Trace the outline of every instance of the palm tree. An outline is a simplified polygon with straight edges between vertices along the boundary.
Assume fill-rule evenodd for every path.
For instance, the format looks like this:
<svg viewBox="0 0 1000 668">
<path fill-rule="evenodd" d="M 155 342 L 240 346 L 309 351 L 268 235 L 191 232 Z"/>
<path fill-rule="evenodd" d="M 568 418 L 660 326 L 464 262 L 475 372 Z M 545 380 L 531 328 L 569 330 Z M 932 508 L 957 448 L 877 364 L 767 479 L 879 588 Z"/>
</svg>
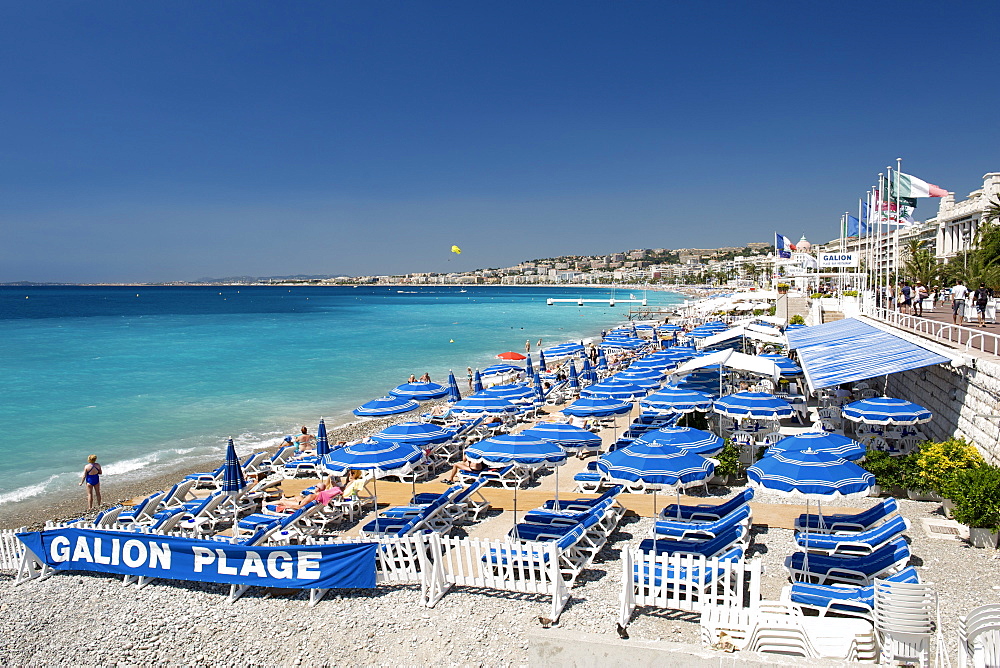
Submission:
<svg viewBox="0 0 1000 668">
<path fill-rule="evenodd" d="M 912 280 L 921 282 L 926 286 L 933 285 L 940 272 L 940 268 L 934 256 L 926 246 L 926 240 L 910 239 L 907 243 L 904 267 L 905 274 Z"/>
</svg>

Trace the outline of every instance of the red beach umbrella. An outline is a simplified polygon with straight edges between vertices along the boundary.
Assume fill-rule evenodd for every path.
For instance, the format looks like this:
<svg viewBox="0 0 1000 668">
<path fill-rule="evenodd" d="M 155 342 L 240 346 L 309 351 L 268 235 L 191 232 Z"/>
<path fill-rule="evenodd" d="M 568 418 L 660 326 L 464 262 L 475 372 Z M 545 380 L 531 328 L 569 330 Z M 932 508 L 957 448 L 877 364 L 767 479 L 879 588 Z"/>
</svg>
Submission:
<svg viewBox="0 0 1000 668">
<path fill-rule="evenodd" d="M 507 360 L 522 360 L 527 359 L 525 355 L 512 351 L 508 351 L 496 355 L 497 358 Z"/>
</svg>

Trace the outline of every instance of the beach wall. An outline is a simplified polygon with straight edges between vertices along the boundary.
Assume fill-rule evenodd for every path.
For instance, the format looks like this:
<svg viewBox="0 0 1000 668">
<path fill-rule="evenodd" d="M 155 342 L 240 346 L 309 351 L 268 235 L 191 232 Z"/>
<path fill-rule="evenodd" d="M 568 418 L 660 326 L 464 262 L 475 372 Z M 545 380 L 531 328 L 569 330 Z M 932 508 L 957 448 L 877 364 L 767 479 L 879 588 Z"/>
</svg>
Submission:
<svg viewBox="0 0 1000 668">
<path fill-rule="evenodd" d="M 887 395 L 907 399 L 926 407 L 934 413 L 934 419 L 920 428 L 930 440 L 942 440 L 962 436 L 976 445 L 989 463 L 1000 464 L 1000 381 L 1000 364 L 976 358 L 974 367 L 955 368 L 948 365 L 941 365 L 895 374 L 889 377 Z"/>
</svg>

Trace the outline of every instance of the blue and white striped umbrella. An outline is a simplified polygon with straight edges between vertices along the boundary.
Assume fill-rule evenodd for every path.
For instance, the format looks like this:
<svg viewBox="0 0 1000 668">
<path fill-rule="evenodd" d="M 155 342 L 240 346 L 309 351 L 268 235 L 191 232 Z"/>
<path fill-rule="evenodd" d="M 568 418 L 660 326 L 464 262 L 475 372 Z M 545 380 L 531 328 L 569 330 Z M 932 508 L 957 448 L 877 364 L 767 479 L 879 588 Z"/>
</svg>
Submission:
<svg viewBox="0 0 1000 668">
<path fill-rule="evenodd" d="M 875 481 L 874 475 L 855 464 L 829 453 L 810 450 L 793 450 L 763 458 L 747 470 L 748 481 L 752 486 L 772 491 L 785 496 L 795 496 L 812 500 L 866 496 Z"/>
<path fill-rule="evenodd" d="M 223 471 L 221 491 L 231 495 L 235 495 L 242 491 L 247 485 L 242 469 L 241 465 L 237 456 L 233 439 L 229 438 L 227 446 Z"/>
<path fill-rule="evenodd" d="M 592 385 L 582 390 L 581 394 L 587 396 L 604 397 L 623 401 L 627 401 L 646 396 L 647 390 L 639 386 L 632 383 L 615 380 L 609 378 Z"/>
<path fill-rule="evenodd" d="M 523 383 L 514 383 L 516 384 L 498 385 L 486 389 L 480 394 L 474 396 L 495 397 L 504 399 L 512 403 L 521 402 L 532 402 L 534 398 L 534 389 Z"/>
<path fill-rule="evenodd" d="M 777 354 L 762 354 L 757 356 L 759 357 L 771 360 L 778 366 L 781 376 L 786 376 L 790 377 L 803 375 L 803 370 L 789 358 L 783 355 Z"/>
<path fill-rule="evenodd" d="M 630 369 L 616 373 L 611 379 L 636 385 L 644 389 L 649 390 L 659 388 L 663 382 L 664 374 L 661 370 L 647 369 Z"/>
<path fill-rule="evenodd" d="M 501 375 L 523 372 L 523 368 L 519 366 L 507 363 L 499 363 L 485 368 L 482 372 L 482 376 Z"/>
<path fill-rule="evenodd" d="M 914 403 L 900 399 L 885 397 L 874 397 L 853 402 L 843 407 L 842 414 L 846 419 L 870 424 L 897 425 L 909 425 L 929 422 L 932 418 L 932 412 Z"/>
<path fill-rule="evenodd" d="M 566 452 L 555 443 L 522 434 L 503 434 L 482 440 L 465 448 L 465 455 L 468 459 L 501 466 L 513 463 L 531 468 L 563 463 L 566 459 Z"/>
<path fill-rule="evenodd" d="M 544 405 L 546 399 L 546 395 L 539 372 L 536 370 L 532 382 L 532 387 L 534 391 L 534 395 L 533 399 L 536 407 Z"/>
<path fill-rule="evenodd" d="M 522 434 L 554 443 L 570 451 L 589 450 L 599 449 L 602 443 L 601 438 L 589 430 L 565 423 L 539 422 L 532 427 L 521 432 Z"/>
<path fill-rule="evenodd" d="M 404 422 L 389 426 L 372 436 L 372 440 L 385 441 L 410 442 L 421 444 L 431 444 L 442 443 L 451 439 L 454 433 L 433 424 L 413 421 L 415 422 Z"/>
<path fill-rule="evenodd" d="M 668 386 L 640 400 L 640 407 L 655 410 L 682 413 L 689 413 L 695 411 L 710 411 L 713 403 L 713 397 L 704 393 L 672 386 Z"/>
<path fill-rule="evenodd" d="M 678 427 L 665 427 L 647 432 L 636 439 L 632 444 L 643 444 L 667 445 L 701 455 L 711 455 L 720 452 L 726 443 L 723 439 L 707 431 L 686 427 Z"/>
<path fill-rule="evenodd" d="M 603 348 L 598 347 L 597 357 L 596 370 L 601 371 L 601 370 L 606 371 L 608 370 L 608 365 L 606 357 Z"/>
<path fill-rule="evenodd" d="M 730 417 L 740 419 L 746 418 L 763 419 L 779 419 L 791 417 L 793 410 L 790 404 L 785 400 L 767 393 L 739 392 L 719 398 L 714 402 L 713 410 L 717 413 Z"/>
<path fill-rule="evenodd" d="M 603 417 L 631 412 L 632 404 L 598 396 L 585 396 L 575 401 L 561 411 L 563 414 L 580 417 Z"/>
<path fill-rule="evenodd" d="M 495 415 L 514 414 L 521 412 L 520 409 L 510 402 L 500 397 L 487 396 L 483 396 L 478 394 L 465 398 L 453 405 L 452 411 L 469 414 L 491 414 Z"/>
<path fill-rule="evenodd" d="M 483 385 L 480 371 L 477 368 L 474 375 L 473 385 L 473 389 L 474 393 L 478 393 L 483 391 Z"/>
<path fill-rule="evenodd" d="M 601 456 L 597 462 L 597 468 L 613 482 L 628 483 L 641 482 L 650 486 L 666 487 L 678 489 L 704 480 L 713 474 L 715 465 L 713 461 L 701 456 L 676 447 L 633 442 L 630 445 Z"/>
<path fill-rule="evenodd" d="M 603 349 L 615 349 L 636 350 L 649 344 L 641 339 L 626 337 L 606 337 L 599 346 Z"/>
<path fill-rule="evenodd" d="M 330 448 L 324 419 L 321 417 L 317 430 L 316 453 L 317 456 L 324 456 L 330 452 Z"/>
<path fill-rule="evenodd" d="M 447 401 L 450 403 L 454 403 L 462 399 L 453 371 L 449 371 Z"/>
<path fill-rule="evenodd" d="M 824 452 L 851 461 L 855 461 L 864 457 L 866 453 L 866 446 L 844 435 L 825 432 L 805 432 L 784 438 L 768 448 L 764 456 L 769 456 L 785 452 L 806 450 L 810 449 L 819 452 Z"/>
<path fill-rule="evenodd" d="M 525 364 L 525 377 L 529 378 L 533 377 L 535 373 L 530 353 L 528 353 L 526 357 Z"/>
<path fill-rule="evenodd" d="M 409 398 L 419 401 L 441 398 L 447 395 L 448 389 L 440 384 L 431 382 L 415 382 L 402 384 L 390 391 L 390 393 L 395 396 Z"/>
<path fill-rule="evenodd" d="M 408 398 L 391 395 L 387 395 L 368 402 L 353 410 L 354 414 L 360 417 L 373 418 L 408 412 L 419 407 L 419 402 Z"/>
<path fill-rule="evenodd" d="M 424 453 L 418 443 L 409 442 L 374 440 L 365 440 L 349 444 L 333 451 L 322 459 L 323 466 L 332 474 L 342 474 L 348 470 L 366 470 L 375 472 L 376 477 L 388 473 L 404 473 L 424 457 Z"/>
<path fill-rule="evenodd" d="M 588 357 L 584 357 L 581 370 L 579 377 L 581 381 L 589 383 L 594 383 L 598 381 L 597 373 L 593 368 Z"/>
<path fill-rule="evenodd" d="M 545 355 L 543 351 L 539 351 L 539 363 L 538 372 L 546 372 L 547 370 L 546 366 Z"/>
<path fill-rule="evenodd" d="M 677 362 L 663 358 L 654 358 L 646 357 L 635 361 L 630 364 L 627 371 L 645 371 L 650 370 L 665 373 L 677 366 Z"/>
<path fill-rule="evenodd" d="M 580 383 L 575 365 L 572 358 L 569 363 L 568 380 L 568 386 L 572 389 L 579 391 L 580 387 Z"/>
</svg>

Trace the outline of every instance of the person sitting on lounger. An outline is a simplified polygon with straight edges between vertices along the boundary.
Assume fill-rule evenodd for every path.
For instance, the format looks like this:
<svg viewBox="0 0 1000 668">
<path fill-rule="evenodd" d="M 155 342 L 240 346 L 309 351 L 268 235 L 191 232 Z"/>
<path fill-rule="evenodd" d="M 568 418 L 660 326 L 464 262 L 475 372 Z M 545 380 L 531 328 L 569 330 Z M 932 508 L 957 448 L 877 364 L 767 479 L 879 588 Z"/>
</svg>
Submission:
<svg viewBox="0 0 1000 668">
<path fill-rule="evenodd" d="M 449 484 L 454 483 L 455 478 L 459 471 L 470 472 L 476 472 L 484 470 L 486 467 L 484 463 L 471 461 L 464 457 L 463 457 L 462 461 L 453 465 L 448 476 L 441 479 L 441 481 Z"/>
<path fill-rule="evenodd" d="M 335 485 L 332 476 L 326 478 L 320 482 L 313 493 L 304 496 L 296 497 L 283 497 L 277 503 L 275 509 L 281 512 L 300 509 L 307 504 L 313 501 L 321 505 L 326 505 L 333 499 L 342 494 L 341 488 Z"/>
<path fill-rule="evenodd" d="M 315 446 L 315 436 L 309 434 L 306 426 L 301 426 L 301 432 L 295 439 L 297 450 L 300 452 L 304 450 L 312 450 Z"/>
</svg>

